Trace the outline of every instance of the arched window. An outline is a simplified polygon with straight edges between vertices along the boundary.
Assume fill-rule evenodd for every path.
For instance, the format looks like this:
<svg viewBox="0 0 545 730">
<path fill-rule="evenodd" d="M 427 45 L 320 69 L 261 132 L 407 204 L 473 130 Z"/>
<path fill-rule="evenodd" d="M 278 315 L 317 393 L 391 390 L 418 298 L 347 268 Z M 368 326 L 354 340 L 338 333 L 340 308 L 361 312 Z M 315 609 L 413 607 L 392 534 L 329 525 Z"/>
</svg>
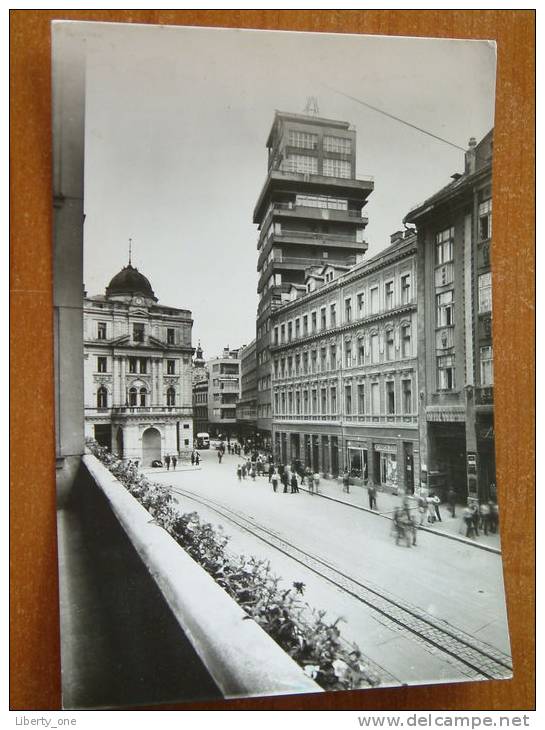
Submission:
<svg viewBox="0 0 545 730">
<path fill-rule="evenodd" d="M 97 408 L 108 408 L 108 395 L 107 390 L 104 386 L 100 386 L 97 391 Z"/>
<path fill-rule="evenodd" d="M 133 407 L 137 405 L 137 390 L 134 386 L 129 389 L 129 406 Z"/>
<path fill-rule="evenodd" d="M 174 406 L 175 404 L 175 389 L 172 387 L 168 387 L 166 396 L 167 402 L 167 406 Z"/>
<path fill-rule="evenodd" d="M 146 406 L 146 404 L 147 392 L 145 387 L 141 387 L 143 388 L 140 388 L 140 406 Z"/>
</svg>

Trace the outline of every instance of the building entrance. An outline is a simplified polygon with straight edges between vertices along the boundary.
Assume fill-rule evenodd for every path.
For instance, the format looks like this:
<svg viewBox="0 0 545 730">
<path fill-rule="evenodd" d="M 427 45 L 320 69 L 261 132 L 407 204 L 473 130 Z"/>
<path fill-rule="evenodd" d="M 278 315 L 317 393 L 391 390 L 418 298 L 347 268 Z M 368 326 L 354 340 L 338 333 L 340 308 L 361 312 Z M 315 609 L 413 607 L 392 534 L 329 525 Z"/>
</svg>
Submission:
<svg viewBox="0 0 545 730">
<path fill-rule="evenodd" d="M 157 428 L 152 427 L 145 430 L 142 437 L 143 465 L 150 466 L 154 460 L 161 460 L 161 435 Z"/>
<path fill-rule="evenodd" d="M 111 450 L 112 446 L 112 433 L 110 424 L 96 424 L 94 427 L 94 437 L 97 442 L 100 446 L 106 447 Z"/>
</svg>

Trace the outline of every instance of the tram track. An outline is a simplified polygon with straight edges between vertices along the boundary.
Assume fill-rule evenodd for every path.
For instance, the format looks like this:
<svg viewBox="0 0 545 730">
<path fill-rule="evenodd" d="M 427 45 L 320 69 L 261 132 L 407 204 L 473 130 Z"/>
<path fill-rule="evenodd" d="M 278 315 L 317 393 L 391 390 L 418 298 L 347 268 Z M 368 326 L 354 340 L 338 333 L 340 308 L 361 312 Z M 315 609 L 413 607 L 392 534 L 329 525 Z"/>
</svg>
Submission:
<svg viewBox="0 0 545 730">
<path fill-rule="evenodd" d="M 509 656 L 446 622 L 430 615 L 421 609 L 368 582 L 364 583 L 349 575 L 324 559 L 311 554 L 268 527 L 258 523 L 241 512 L 214 500 L 183 489 L 170 487 L 172 492 L 203 506 L 302 565 L 367 606 L 381 623 L 395 631 L 409 636 L 434 655 L 443 657 L 464 676 L 473 679 L 503 679 L 512 675 L 512 663 Z"/>
</svg>

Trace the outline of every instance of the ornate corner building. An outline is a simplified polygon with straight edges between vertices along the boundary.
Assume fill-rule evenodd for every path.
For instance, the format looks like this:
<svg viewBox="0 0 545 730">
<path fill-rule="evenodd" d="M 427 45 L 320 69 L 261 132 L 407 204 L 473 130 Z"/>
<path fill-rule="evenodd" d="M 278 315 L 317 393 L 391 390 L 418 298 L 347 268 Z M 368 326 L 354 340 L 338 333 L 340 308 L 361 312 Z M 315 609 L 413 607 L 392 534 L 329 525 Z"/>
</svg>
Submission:
<svg viewBox="0 0 545 730">
<path fill-rule="evenodd" d="M 160 305 L 147 278 L 129 263 L 110 282 L 103 296 L 84 297 L 84 367 L 85 433 L 125 459 L 139 460 L 143 466 L 150 466 L 154 459 L 163 459 L 165 455 L 179 455 L 193 447 L 192 383 L 191 379 L 193 350 L 191 342 L 193 322 L 190 311 Z"/>
</svg>

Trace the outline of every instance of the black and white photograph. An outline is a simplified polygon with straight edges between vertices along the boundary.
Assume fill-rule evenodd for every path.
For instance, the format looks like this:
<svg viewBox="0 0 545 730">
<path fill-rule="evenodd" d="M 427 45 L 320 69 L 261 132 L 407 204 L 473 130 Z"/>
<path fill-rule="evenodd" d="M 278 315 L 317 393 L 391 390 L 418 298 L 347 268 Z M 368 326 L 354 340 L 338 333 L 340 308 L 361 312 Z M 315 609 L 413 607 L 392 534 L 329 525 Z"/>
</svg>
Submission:
<svg viewBox="0 0 545 730">
<path fill-rule="evenodd" d="M 490 41 L 58 21 L 52 24 L 55 358 L 57 497 L 62 687 L 64 709 L 125 708 L 183 702 L 508 679 L 512 669 L 501 552 L 502 507 L 497 490 L 494 419 L 493 275 L 493 177 L 496 44 Z"/>
</svg>

